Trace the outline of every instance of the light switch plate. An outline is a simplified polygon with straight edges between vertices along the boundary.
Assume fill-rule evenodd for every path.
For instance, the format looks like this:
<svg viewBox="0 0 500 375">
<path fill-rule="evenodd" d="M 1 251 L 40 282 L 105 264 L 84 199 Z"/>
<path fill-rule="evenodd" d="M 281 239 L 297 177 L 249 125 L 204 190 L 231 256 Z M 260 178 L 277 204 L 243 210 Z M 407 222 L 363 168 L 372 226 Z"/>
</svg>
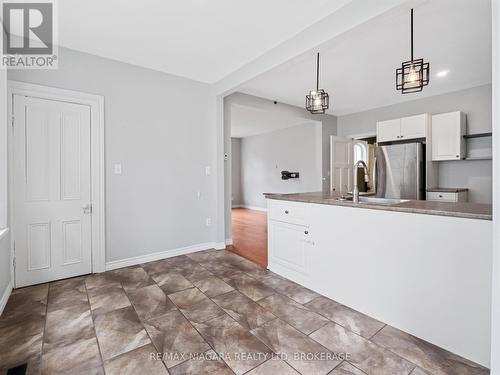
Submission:
<svg viewBox="0 0 500 375">
<path fill-rule="evenodd" d="M 121 175 L 122 173 L 122 165 L 120 164 L 114 164 L 114 174 Z"/>
<path fill-rule="evenodd" d="M 211 168 L 210 166 L 206 166 L 205 168 L 205 172 L 206 176 L 212 175 L 211 174 Z"/>
</svg>

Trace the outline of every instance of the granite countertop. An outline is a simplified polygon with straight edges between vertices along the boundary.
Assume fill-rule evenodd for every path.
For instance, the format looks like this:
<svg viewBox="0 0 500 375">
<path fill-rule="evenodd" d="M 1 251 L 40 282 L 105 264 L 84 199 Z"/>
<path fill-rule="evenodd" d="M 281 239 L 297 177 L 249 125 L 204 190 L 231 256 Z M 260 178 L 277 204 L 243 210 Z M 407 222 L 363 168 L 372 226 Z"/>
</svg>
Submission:
<svg viewBox="0 0 500 375">
<path fill-rule="evenodd" d="M 460 202 L 458 203 L 442 202 L 419 200 L 412 200 L 392 205 L 388 205 L 360 203 L 354 203 L 351 201 L 338 201 L 339 195 L 334 193 L 326 192 L 313 192 L 309 193 L 279 194 L 266 194 L 266 198 L 270 199 L 332 205 L 352 207 L 367 209 L 404 212 L 422 214 L 486 220 L 492 220 L 492 205 L 486 204 Z"/>
<path fill-rule="evenodd" d="M 428 187 L 427 192 L 436 192 L 451 193 L 455 193 L 467 191 L 470 189 L 466 188 L 441 188 L 437 187 L 435 188 L 429 188 Z"/>
</svg>

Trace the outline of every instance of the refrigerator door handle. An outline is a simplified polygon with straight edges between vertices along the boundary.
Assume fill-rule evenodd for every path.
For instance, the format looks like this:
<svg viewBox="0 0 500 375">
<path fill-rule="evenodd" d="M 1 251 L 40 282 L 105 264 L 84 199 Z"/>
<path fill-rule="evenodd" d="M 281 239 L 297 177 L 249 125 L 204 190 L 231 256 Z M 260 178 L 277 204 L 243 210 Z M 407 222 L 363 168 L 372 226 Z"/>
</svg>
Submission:
<svg viewBox="0 0 500 375">
<path fill-rule="evenodd" d="M 421 145 L 417 145 L 416 152 L 417 161 L 416 162 L 416 175 L 417 173 L 416 180 L 417 183 L 416 188 L 417 188 L 416 195 L 416 199 L 421 201 L 422 197 L 421 186 L 421 182 L 422 154 L 422 150 Z"/>
<path fill-rule="evenodd" d="M 377 158 L 378 157 L 374 156 L 373 167 L 372 175 L 373 187 L 373 193 L 376 194 L 377 194 Z"/>
</svg>

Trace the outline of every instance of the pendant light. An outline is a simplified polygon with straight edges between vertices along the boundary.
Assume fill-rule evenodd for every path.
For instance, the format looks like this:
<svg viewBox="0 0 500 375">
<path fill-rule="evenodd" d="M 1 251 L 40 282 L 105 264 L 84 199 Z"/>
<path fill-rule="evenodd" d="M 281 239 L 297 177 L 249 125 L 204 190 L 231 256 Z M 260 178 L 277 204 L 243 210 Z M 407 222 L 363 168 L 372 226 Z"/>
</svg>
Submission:
<svg viewBox="0 0 500 375">
<path fill-rule="evenodd" d="M 411 9 L 411 60 L 402 63 L 402 66 L 396 70 L 396 88 L 404 94 L 418 92 L 422 91 L 424 86 L 428 86 L 430 74 L 430 63 L 424 63 L 424 59 L 414 59 L 413 27 L 413 9 Z"/>
<path fill-rule="evenodd" d="M 317 71 L 316 90 L 310 91 L 309 95 L 306 95 L 306 110 L 313 114 L 324 114 L 329 107 L 329 95 L 323 89 L 319 89 L 319 53 L 317 53 Z"/>
</svg>

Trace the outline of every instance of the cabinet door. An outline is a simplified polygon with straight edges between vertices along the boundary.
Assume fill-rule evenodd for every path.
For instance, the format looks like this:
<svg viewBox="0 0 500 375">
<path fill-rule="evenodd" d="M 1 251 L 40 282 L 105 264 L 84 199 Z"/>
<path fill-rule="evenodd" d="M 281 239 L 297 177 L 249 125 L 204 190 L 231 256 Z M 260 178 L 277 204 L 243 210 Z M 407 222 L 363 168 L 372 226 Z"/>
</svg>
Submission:
<svg viewBox="0 0 500 375">
<path fill-rule="evenodd" d="M 426 138 L 427 114 L 422 114 L 420 115 L 406 117 L 401 119 L 401 134 L 400 139 L 407 139 Z"/>
<path fill-rule="evenodd" d="M 352 190 L 353 162 L 353 139 L 335 136 L 331 136 L 330 155 L 330 167 L 331 165 L 330 178 L 331 190 L 335 191 L 341 195 L 345 195 Z"/>
<path fill-rule="evenodd" d="M 307 275 L 307 251 L 310 246 L 309 233 L 309 229 L 303 226 L 273 221 L 269 221 L 269 241 L 270 263 L 280 265 L 281 267 Z"/>
<path fill-rule="evenodd" d="M 463 152 L 462 148 L 463 140 L 463 126 L 460 112 L 451 112 L 432 116 L 432 161 L 449 160 L 460 160 Z"/>
<path fill-rule="evenodd" d="M 377 122 L 377 142 L 383 142 L 399 140 L 401 135 L 401 119 L 392 119 L 394 120 L 383 121 Z"/>
</svg>

